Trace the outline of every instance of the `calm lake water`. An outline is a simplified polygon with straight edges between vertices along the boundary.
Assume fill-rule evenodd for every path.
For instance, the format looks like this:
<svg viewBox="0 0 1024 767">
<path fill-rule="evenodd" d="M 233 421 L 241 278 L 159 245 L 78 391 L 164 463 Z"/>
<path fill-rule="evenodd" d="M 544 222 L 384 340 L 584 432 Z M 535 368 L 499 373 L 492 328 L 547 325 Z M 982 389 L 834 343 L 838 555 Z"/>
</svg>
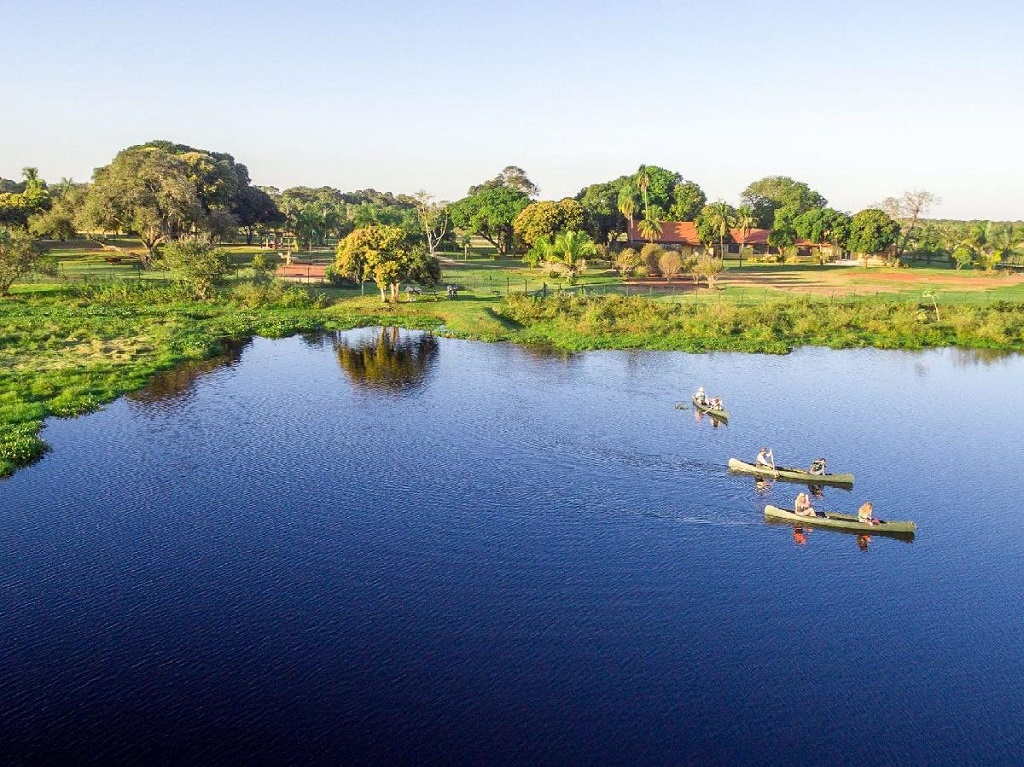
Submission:
<svg viewBox="0 0 1024 767">
<path fill-rule="evenodd" d="M 569 764 L 1020 764 L 1024 762 L 1024 515 L 1021 502 L 1024 359 L 946 350 L 921 353 L 803 349 L 788 356 L 607 352 L 572 356 L 370 329 L 321 337 L 253 341 L 217 365 L 182 369 L 86 418 L 49 422 L 43 435 L 54 450 L 0 485 L 0 752 L 16 764 L 64 759 L 110 763 Z M 826 488 L 815 506 L 851 512 L 870 498 L 878 516 L 918 522 L 913 542 L 768 525 L 763 504 L 789 505 L 801 485 L 778 483 L 764 488 L 724 470 L 730 455 L 751 460 L 761 444 L 772 445 L 779 463 L 804 465 L 825 454 L 832 470 L 856 473 L 854 491 Z M 700 384 L 725 399 L 732 421 L 722 428 L 674 406 Z"/>
</svg>

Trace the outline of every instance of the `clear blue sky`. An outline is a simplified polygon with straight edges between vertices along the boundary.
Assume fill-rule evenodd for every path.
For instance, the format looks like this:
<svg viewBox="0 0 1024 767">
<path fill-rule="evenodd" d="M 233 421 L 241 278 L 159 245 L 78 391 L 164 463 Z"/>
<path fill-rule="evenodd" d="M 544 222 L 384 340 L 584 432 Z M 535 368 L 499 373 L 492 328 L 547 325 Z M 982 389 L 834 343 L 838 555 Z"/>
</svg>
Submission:
<svg viewBox="0 0 1024 767">
<path fill-rule="evenodd" d="M 700 183 L 710 197 L 736 202 L 747 182 L 778 173 L 808 182 L 836 207 L 852 212 L 909 189 L 928 189 L 944 199 L 931 215 L 960 218 L 1024 219 L 1024 52 L 1024 3 L 998 0 L 921 0 L 673 2 L 536 1 L 504 2 L 314 1 L 95 2 L 3 2 L 4 70 L 0 99 L 0 176 L 19 179 L 22 166 L 35 165 L 46 180 L 84 180 L 126 146 L 158 138 L 229 153 L 248 166 L 254 183 L 284 188 L 298 184 L 411 192 L 424 188 L 448 200 L 511 164 L 523 166 L 547 199 L 574 194 L 584 186 L 631 172 L 642 163 L 662 165 Z"/>
</svg>

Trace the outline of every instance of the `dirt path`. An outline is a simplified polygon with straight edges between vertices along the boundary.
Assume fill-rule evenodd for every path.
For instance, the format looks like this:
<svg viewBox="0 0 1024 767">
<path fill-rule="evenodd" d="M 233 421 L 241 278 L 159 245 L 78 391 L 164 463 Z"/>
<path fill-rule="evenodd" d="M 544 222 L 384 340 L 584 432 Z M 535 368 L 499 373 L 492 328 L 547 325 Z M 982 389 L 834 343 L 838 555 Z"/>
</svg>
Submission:
<svg viewBox="0 0 1024 767">
<path fill-rule="evenodd" d="M 857 267 L 847 267 L 842 269 L 803 270 L 797 271 L 761 270 L 746 272 L 727 272 L 720 280 L 722 285 L 759 289 L 782 289 L 817 294 L 832 294 L 849 295 L 918 290 L 984 291 L 999 287 L 1009 287 L 1024 283 L 1024 274 L 988 274 L 976 272 L 952 272 L 948 274 L 922 273 L 911 270 L 879 269 L 864 269 Z"/>
</svg>

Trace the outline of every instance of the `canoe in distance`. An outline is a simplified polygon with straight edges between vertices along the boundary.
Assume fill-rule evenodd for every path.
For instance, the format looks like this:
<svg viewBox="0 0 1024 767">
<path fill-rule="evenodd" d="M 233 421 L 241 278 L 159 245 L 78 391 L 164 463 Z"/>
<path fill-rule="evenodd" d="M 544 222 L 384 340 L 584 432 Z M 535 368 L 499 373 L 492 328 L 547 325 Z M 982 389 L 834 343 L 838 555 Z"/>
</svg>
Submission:
<svg viewBox="0 0 1024 767">
<path fill-rule="evenodd" d="M 723 421 L 727 421 L 729 417 L 728 411 L 724 410 L 717 410 L 699 402 L 696 397 L 692 397 L 691 400 L 695 409 L 708 414 L 715 418 Z"/>
</svg>

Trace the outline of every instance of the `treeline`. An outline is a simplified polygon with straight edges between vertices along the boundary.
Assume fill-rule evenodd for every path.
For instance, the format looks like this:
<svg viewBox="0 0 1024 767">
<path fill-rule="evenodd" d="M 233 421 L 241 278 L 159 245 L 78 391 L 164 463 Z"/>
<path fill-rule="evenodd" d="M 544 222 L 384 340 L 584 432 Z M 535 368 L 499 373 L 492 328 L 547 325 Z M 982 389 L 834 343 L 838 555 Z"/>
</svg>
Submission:
<svg viewBox="0 0 1024 767">
<path fill-rule="evenodd" d="M 101 241 L 110 233 L 128 234 L 138 239 L 144 264 L 159 254 L 165 245 L 187 238 L 213 244 L 235 241 L 250 243 L 264 238 L 275 247 L 313 248 L 339 243 L 338 274 L 364 282 L 380 272 L 342 243 L 354 233 L 375 227 L 375 234 L 362 240 L 394 243 L 407 254 L 467 248 L 472 235 L 488 240 L 500 255 L 524 254 L 529 263 L 563 271 L 570 280 L 585 268 L 587 257 L 610 257 L 624 246 L 627 231 L 655 243 L 669 221 L 692 221 L 709 258 L 720 258 L 737 232 L 741 241 L 754 229 L 767 230 L 767 245 L 778 255 L 792 254 L 799 243 L 814 243 L 836 254 L 882 254 L 894 263 L 908 256 L 935 256 L 965 266 L 992 269 L 1001 262 L 1024 257 L 1024 227 L 1020 223 L 934 221 L 926 216 L 939 200 L 927 190 L 910 191 L 853 214 L 830 207 L 823 194 L 787 176 L 771 176 L 751 182 L 740 194 L 740 206 L 709 200 L 699 184 L 681 173 L 653 165 L 641 165 L 635 172 L 582 188 L 574 197 L 546 201 L 523 169 L 511 165 L 493 178 L 470 187 L 463 199 L 441 202 L 428 193 L 394 194 L 371 189 L 346 192 L 330 187 L 295 187 L 283 190 L 252 185 L 247 167 L 228 154 L 165 141 L 153 141 L 121 150 L 109 164 L 96 169 L 88 184 L 65 178 L 49 186 L 32 167 L 25 168 L 21 182 L 0 179 L 0 226 L 13 246 L 0 243 L 0 251 L 28 247 L 15 230 L 39 237 L 63 240 L 81 232 Z"/>
</svg>

